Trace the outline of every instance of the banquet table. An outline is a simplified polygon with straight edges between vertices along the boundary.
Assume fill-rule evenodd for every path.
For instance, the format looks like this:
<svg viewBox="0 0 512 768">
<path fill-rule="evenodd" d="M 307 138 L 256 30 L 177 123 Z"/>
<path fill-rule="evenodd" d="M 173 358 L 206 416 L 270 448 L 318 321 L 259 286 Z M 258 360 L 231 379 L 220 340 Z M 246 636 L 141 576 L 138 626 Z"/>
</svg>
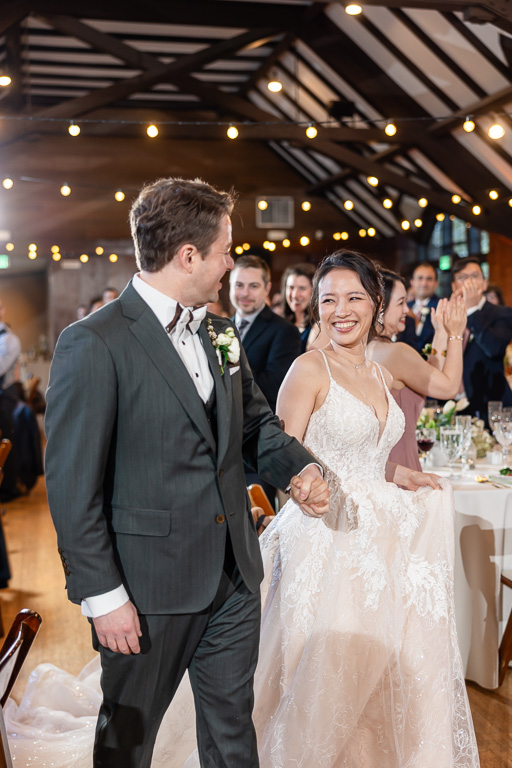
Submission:
<svg viewBox="0 0 512 768">
<path fill-rule="evenodd" d="M 480 484 L 475 481 L 475 476 L 499 476 L 499 467 L 479 462 L 474 470 L 466 476 L 451 480 L 454 491 L 455 511 L 455 606 L 458 637 L 466 678 L 488 689 L 498 688 L 498 659 L 499 645 L 512 605 L 512 590 L 502 587 L 500 580 L 502 570 L 512 571 L 512 481 L 507 488 L 496 488 L 488 483 Z M 443 468 L 427 469 L 445 476 L 449 473 Z"/>
</svg>

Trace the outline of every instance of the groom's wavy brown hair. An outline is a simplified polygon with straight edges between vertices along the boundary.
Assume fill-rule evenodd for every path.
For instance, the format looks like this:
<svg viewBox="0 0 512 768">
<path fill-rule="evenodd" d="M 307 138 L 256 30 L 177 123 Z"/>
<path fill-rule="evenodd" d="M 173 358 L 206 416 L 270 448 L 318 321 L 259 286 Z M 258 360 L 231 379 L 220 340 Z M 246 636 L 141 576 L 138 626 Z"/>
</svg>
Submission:
<svg viewBox="0 0 512 768">
<path fill-rule="evenodd" d="M 170 262 L 181 246 L 189 243 L 195 246 L 204 259 L 220 232 L 220 224 L 224 216 L 231 214 L 236 199 L 235 192 L 221 192 L 199 179 L 189 180 L 178 178 L 163 178 L 144 187 L 133 204 L 130 213 L 130 226 L 135 248 L 136 261 L 139 269 L 149 272 L 157 272 Z"/>
<path fill-rule="evenodd" d="M 384 300 L 384 286 L 382 278 L 377 267 L 371 259 L 362 253 L 346 249 L 341 249 L 324 258 L 318 267 L 313 278 L 313 290 L 309 308 L 310 315 L 315 322 L 319 323 L 319 287 L 322 280 L 328 273 L 335 269 L 347 269 L 357 274 L 365 291 L 369 297 L 374 309 L 369 335 L 369 339 L 377 336 L 377 320 Z"/>
</svg>

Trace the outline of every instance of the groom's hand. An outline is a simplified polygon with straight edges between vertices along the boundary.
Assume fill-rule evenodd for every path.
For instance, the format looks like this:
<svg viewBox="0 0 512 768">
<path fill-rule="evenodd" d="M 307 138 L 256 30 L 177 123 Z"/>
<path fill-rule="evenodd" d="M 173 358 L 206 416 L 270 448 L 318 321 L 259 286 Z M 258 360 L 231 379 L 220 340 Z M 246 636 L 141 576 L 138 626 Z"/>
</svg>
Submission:
<svg viewBox="0 0 512 768">
<path fill-rule="evenodd" d="M 139 638 L 142 634 L 138 615 L 134 605 L 129 601 L 119 608 L 104 615 L 93 619 L 96 632 L 100 643 L 104 646 L 115 652 L 119 652 L 124 654 L 139 653 L 140 649 Z"/>
<path fill-rule="evenodd" d="M 304 513 L 309 516 L 320 518 L 329 510 L 329 490 L 327 484 L 322 477 L 320 470 L 317 465 L 311 465 L 302 471 L 301 475 L 293 477 L 290 484 L 290 496 L 301 508 Z"/>
</svg>

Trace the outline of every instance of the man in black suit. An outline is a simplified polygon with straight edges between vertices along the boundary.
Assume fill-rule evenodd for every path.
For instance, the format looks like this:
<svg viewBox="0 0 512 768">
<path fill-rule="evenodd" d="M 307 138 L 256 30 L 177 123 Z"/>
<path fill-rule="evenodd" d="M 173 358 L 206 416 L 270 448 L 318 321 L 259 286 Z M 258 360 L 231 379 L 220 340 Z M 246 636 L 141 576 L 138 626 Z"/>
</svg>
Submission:
<svg viewBox="0 0 512 768">
<path fill-rule="evenodd" d="M 484 295 L 487 285 L 479 259 L 474 257 L 468 257 L 455 262 L 452 268 L 452 289 L 454 293 L 463 296 L 468 310 L 467 325 L 463 340 L 464 351 L 463 387 L 470 404 L 466 412 L 488 422 L 488 401 L 503 401 L 504 405 L 512 406 L 512 393 L 504 375 L 504 357 L 506 348 L 512 338 L 512 308 L 493 305 L 485 299 Z"/>
<path fill-rule="evenodd" d="M 271 408 L 275 413 L 278 390 L 289 368 L 300 352 L 300 335 L 298 329 L 288 321 L 271 311 L 266 303 L 271 287 L 271 272 L 266 262 L 258 256 L 246 255 L 236 261 L 230 276 L 230 299 L 236 311 L 232 319 L 237 326 L 255 380 L 265 396 Z"/>
<path fill-rule="evenodd" d="M 400 336 L 400 341 L 407 343 L 419 352 L 425 345 L 432 342 L 434 331 L 431 318 L 431 309 L 437 307 L 439 299 L 435 294 L 438 284 L 436 270 L 433 264 L 427 262 L 416 265 L 410 283 L 415 296 L 414 300 L 408 302 L 410 313 L 406 320 L 406 328 Z"/>
</svg>

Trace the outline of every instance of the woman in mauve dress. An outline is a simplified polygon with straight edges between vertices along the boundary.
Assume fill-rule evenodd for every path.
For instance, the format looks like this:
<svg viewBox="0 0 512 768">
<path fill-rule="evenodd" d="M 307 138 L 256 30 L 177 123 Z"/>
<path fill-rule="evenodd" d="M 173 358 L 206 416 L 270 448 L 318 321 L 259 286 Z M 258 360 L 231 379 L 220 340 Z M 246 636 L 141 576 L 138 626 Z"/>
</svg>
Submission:
<svg viewBox="0 0 512 768">
<path fill-rule="evenodd" d="M 380 322 L 381 334 L 368 343 L 368 357 L 387 368 L 393 376 L 392 395 L 405 414 L 405 432 L 390 454 L 389 460 L 413 469 L 420 469 L 415 431 L 418 418 L 427 397 L 445 400 L 455 397 L 461 387 L 463 364 L 463 335 L 466 324 L 466 308 L 461 299 L 440 299 L 437 309 L 431 309 L 433 325 L 436 331 L 427 363 L 418 352 L 405 343 L 392 341 L 395 336 L 404 330 L 406 317 L 408 313 L 406 284 L 399 274 L 386 269 L 381 269 L 385 292 Z"/>
</svg>

